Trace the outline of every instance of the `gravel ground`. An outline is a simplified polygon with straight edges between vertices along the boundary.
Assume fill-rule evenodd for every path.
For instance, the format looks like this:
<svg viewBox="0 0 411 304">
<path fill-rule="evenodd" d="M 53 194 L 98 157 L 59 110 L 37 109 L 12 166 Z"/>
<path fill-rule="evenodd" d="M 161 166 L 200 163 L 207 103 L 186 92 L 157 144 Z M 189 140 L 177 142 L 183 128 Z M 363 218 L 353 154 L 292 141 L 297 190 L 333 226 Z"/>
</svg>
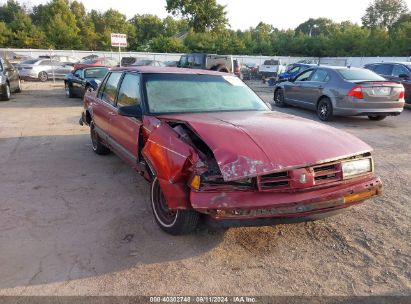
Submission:
<svg viewBox="0 0 411 304">
<path fill-rule="evenodd" d="M 410 181 L 411 177 L 411 111 L 406 109 L 400 117 L 392 117 L 380 122 L 372 122 L 365 118 L 338 118 L 327 124 L 352 133 L 373 146 L 377 172 L 382 178 L 385 185 L 384 195 L 334 217 L 315 222 L 259 228 L 234 228 L 223 231 L 213 231 L 202 228 L 192 235 L 175 237 L 163 233 L 155 224 L 149 205 L 149 188 L 147 183 L 114 155 L 98 156 L 92 152 L 87 128 L 78 126 L 82 100 L 65 98 L 62 84 L 25 82 L 23 86 L 24 92 L 13 96 L 12 101 L 0 103 L 0 243 L 0 295 L 268 295 L 411 295 Z M 280 111 L 316 120 L 314 113 L 296 108 L 287 108 Z M 265 86 L 253 82 L 254 89 L 268 102 L 272 99 L 272 91 Z"/>
</svg>

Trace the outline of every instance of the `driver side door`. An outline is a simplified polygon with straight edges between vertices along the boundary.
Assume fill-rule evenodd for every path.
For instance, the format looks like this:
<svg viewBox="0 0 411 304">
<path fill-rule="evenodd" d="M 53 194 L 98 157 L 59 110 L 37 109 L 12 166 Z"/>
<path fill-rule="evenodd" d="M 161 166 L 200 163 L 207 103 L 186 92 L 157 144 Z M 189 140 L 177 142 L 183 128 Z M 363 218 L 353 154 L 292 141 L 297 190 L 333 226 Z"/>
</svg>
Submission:
<svg viewBox="0 0 411 304">
<path fill-rule="evenodd" d="M 311 76 L 314 71 L 314 69 L 310 69 L 305 71 L 300 74 L 292 81 L 287 82 L 284 86 L 285 92 L 284 91 L 285 95 L 286 102 L 292 104 L 296 105 L 299 104 L 304 97 L 304 84 L 308 81 L 310 80 Z"/>
<path fill-rule="evenodd" d="M 130 164 L 133 168 L 137 168 L 139 161 L 138 157 L 139 155 L 139 139 L 140 129 L 142 125 L 142 121 L 136 118 L 123 116 L 118 114 L 118 108 L 125 106 L 137 106 L 141 105 L 140 75 L 135 73 L 126 73 L 123 78 L 119 86 L 117 98 L 116 109 L 110 119 L 109 129 L 110 143 L 112 147 L 116 150 L 117 154 Z"/>
</svg>

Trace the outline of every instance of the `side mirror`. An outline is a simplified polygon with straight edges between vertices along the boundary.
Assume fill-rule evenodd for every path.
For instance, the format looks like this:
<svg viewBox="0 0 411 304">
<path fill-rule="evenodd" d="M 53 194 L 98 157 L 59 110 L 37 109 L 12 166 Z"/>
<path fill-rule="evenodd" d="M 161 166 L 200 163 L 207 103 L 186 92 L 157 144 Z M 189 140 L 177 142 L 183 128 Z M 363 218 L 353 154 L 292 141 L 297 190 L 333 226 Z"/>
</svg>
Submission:
<svg viewBox="0 0 411 304">
<path fill-rule="evenodd" d="M 142 114 L 142 110 L 140 105 L 132 105 L 130 106 L 123 106 L 118 109 L 118 114 L 124 116 L 128 117 L 132 117 L 136 118 L 141 119 L 143 115 Z"/>
<path fill-rule="evenodd" d="M 400 73 L 399 78 L 406 79 L 406 80 L 410 78 L 410 76 L 406 74 L 401 74 Z"/>
</svg>

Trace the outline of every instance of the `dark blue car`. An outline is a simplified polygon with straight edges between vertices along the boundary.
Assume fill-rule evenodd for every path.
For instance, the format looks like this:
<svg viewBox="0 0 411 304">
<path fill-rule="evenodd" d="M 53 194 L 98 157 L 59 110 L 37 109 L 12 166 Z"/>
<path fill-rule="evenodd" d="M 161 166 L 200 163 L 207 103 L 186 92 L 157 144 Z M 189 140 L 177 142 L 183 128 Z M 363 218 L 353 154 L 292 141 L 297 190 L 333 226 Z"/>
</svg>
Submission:
<svg viewBox="0 0 411 304">
<path fill-rule="evenodd" d="M 312 64 L 308 64 L 296 63 L 297 64 L 293 64 L 286 72 L 280 74 L 278 80 L 278 82 L 285 81 L 293 78 L 303 71 L 311 67 L 316 66 Z"/>
</svg>

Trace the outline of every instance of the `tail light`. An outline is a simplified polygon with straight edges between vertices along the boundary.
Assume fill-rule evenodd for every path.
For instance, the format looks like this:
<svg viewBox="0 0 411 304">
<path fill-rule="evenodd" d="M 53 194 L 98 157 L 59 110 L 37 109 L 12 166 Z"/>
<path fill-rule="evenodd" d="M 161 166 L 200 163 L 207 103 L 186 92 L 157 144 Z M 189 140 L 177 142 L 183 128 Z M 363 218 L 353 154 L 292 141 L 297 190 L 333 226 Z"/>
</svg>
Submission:
<svg viewBox="0 0 411 304">
<path fill-rule="evenodd" d="M 347 96 L 353 97 L 358 99 L 362 99 L 364 98 L 362 90 L 362 87 L 358 85 L 354 87 L 348 92 Z"/>
<path fill-rule="evenodd" d="M 399 100 L 404 99 L 405 95 L 405 91 L 403 90 L 402 90 L 399 95 Z"/>
</svg>

